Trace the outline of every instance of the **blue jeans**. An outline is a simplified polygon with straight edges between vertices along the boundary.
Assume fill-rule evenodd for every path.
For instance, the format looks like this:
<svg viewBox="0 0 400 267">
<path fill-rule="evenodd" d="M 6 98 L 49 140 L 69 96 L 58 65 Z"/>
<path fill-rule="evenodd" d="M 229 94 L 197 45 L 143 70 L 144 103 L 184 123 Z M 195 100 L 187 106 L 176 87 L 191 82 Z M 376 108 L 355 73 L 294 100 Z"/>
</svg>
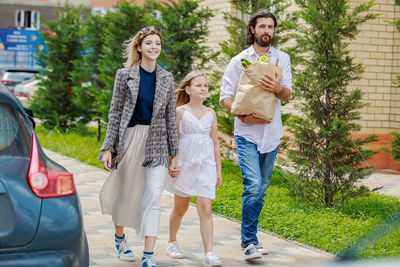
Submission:
<svg viewBox="0 0 400 267">
<path fill-rule="evenodd" d="M 242 247 L 246 247 L 250 244 L 258 245 L 257 230 L 259 216 L 265 202 L 266 192 L 270 181 L 275 160 L 278 149 L 279 146 L 269 153 L 261 153 L 257 151 L 257 145 L 240 136 L 234 136 L 235 143 L 237 151 L 239 165 L 243 178 L 243 185 L 244 189 L 242 197 L 242 216 L 241 233 Z"/>
</svg>

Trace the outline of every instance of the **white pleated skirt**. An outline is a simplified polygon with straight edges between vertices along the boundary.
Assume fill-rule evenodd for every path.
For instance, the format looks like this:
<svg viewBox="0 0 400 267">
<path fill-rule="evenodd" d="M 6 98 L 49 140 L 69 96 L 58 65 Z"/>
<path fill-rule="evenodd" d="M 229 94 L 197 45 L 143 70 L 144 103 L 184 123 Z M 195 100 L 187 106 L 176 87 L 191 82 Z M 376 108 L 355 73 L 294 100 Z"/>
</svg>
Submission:
<svg viewBox="0 0 400 267">
<path fill-rule="evenodd" d="M 145 146 L 147 138 L 149 125 L 135 125 L 137 126 L 127 128 L 124 137 L 124 146 L 122 158 L 117 167 L 110 172 L 105 181 L 100 193 L 100 201 L 102 209 L 102 213 L 111 215 L 114 224 L 121 226 L 135 228 L 138 238 L 143 238 L 143 218 L 152 201 L 152 197 L 143 199 L 143 193 L 145 189 L 145 178 L 146 168 L 142 166 L 145 156 Z"/>
</svg>

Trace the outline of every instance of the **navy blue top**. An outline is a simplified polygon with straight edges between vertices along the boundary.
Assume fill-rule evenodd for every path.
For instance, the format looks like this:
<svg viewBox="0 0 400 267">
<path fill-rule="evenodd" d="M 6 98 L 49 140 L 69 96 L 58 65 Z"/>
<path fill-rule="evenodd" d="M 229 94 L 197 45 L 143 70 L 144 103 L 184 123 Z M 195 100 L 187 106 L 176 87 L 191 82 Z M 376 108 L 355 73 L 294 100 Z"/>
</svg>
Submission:
<svg viewBox="0 0 400 267">
<path fill-rule="evenodd" d="M 146 125 L 150 125 L 152 115 L 154 96 L 155 92 L 156 74 L 156 70 L 150 73 L 145 70 L 140 66 L 140 79 L 139 90 L 134 112 L 130 121 L 127 127 L 133 127 L 138 124 Z"/>
</svg>

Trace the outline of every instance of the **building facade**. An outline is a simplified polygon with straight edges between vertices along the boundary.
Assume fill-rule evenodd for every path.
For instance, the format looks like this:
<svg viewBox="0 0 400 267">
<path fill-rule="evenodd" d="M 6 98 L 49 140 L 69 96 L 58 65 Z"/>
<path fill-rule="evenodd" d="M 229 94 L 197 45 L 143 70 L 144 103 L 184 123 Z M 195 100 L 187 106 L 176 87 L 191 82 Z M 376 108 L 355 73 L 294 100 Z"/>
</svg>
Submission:
<svg viewBox="0 0 400 267">
<path fill-rule="evenodd" d="M 361 63 L 365 66 L 365 71 L 361 80 L 354 83 L 353 87 L 360 87 L 364 93 L 364 100 L 370 104 L 361 111 L 362 119 L 360 122 L 363 128 L 362 132 L 366 133 L 387 134 L 392 131 L 400 129 L 400 87 L 394 84 L 398 74 L 400 74 L 400 35 L 396 27 L 387 22 L 400 18 L 400 6 L 395 5 L 393 0 L 375 0 L 375 4 L 371 11 L 381 14 L 374 20 L 364 23 L 359 34 L 349 47 L 356 62 Z M 361 1 L 350 1 L 353 5 L 362 2 Z"/>
<path fill-rule="evenodd" d="M 400 130 L 400 87 L 394 83 L 400 73 L 400 34 L 397 28 L 388 22 L 400 19 L 400 6 L 396 5 L 394 0 L 375 0 L 375 4 L 370 11 L 381 14 L 375 19 L 364 23 L 361 28 L 361 32 L 357 35 L 356 39 L 352 41 L 350 46 L 351 54 L 355 59 L 355 61 L 364 65 L 365 69 L 361 80 L 354 82 L 352 88 L 360 88 L 364 94 L 363 100 L 370 105 L 361 110 L 361 118 L 360 123 L 362 127 L 361 132 L 357 135 L 362 137 L 368 134 L 373 133 L 378 135 L 379 141 L 371 145 L 372 148 L 377 149 L 382 146 L 389 147 L 390 132 Z M 391 158 L 389 153 L 381 152 L 373 157 L 375 158 L 371 164 L 380 169 L 393 169 L 400 170 L 399 164 Z M 349 2 L 352 6 L 366 1 L 360 0 L 353 0 Z"/>
<path fill-rule="evenodd" d="M 0 0 L 0 28 L 33 30 L 42 30 L 41 17 L 45 20 L 50 21 L 56 19 L 55 9 L 59 7 L 62 1 L 58 0 Z M 74 5 L 80 5 L 95 10 L 106 10 L 115 7 L 119 0 L 70 0 L 69 2 Z"/>
</svg>

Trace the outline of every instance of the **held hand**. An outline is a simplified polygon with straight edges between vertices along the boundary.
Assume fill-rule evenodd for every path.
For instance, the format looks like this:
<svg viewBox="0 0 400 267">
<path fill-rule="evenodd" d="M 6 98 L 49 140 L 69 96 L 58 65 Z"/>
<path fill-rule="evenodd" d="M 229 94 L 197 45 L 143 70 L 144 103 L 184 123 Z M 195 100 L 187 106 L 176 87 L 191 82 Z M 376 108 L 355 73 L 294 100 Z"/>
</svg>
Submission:
<svg viewBox="0 0 400 267">
<path fill-rule="evenodd" d="M 179 174 L 180 172 L 177 167 L 177 160 L 176 156 L 172 156 L 171 158 L 170 156 L 170 163 L 168 168 L 168 172 L 169 174 L 172 178 L 176 178 Z"/>
<path fill-rule="evenodd" d="M 279 76 L 278 72 L 274 72 L 274 77 L 268 74 L 264 74 L 261 78 L 259 82 L 260 85 L 263 89 L 272 93 L 274 93 L 277 95 L 281 92 L 283 88 L 280 83 Z"/>
<path fill-rule="evenodd" d="M 108 151 L 104 151 L 102 159 L 103 167 L 105 169 L 109 171 L 111 171 L 111 166 L 112 156 L 111 152 L 107 150 Z"/>
<path fill-rule="evenodd" d="M 218 176 L 217 178 L 216 187 L 217 188 L 221 186 L 222 184 L 222 176 Z"/>
<path fill-rule="evenodd" d="M 251 115 L 241 115 L 237 116 L 243 123 L 250 124 L 267 124 L 271 123 L 271 121 L 262 119 L 260 118 L 255 117 L 254 114 L 249 114 Z"/>
<path fill-rule="evenodd" d="M 171 171 L 169 168 L 168 170 L 168 174 L 173 178 L 175 178 L 179 175 L 180 171 L 179 170 Z"/>
</svg>

